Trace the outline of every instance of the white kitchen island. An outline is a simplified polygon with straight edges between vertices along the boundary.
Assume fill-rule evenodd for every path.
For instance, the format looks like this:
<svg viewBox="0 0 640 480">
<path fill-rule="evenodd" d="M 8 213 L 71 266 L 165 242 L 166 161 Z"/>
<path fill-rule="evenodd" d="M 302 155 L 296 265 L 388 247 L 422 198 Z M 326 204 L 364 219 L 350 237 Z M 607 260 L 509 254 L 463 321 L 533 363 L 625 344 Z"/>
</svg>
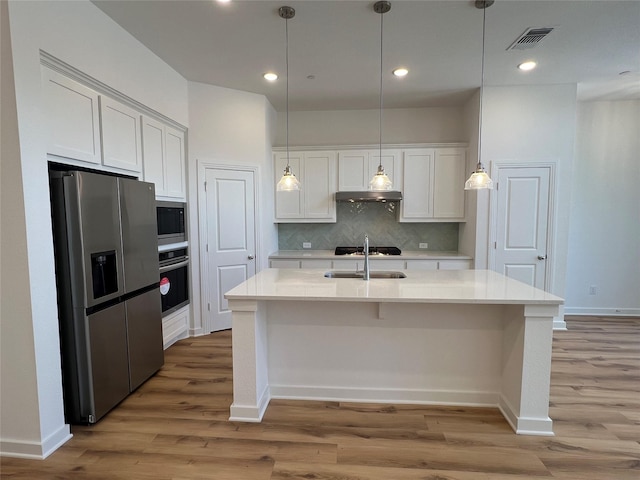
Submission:
<svg viewBox="0 0 640 480">
<path fill-rule="evenodd" d="M 553 320 L 563 299 L 491 271 L 481 270 L 437 271 L 404 271 L 405 279 L 363 279 L 324 278 L 324 269 L 266 269 L 225 294 L 233 319 L 233 372 L 234 394 L 229 416 L 232 421 L 260 422 L 271 398 L 396 403 L 497 406 L 517 434 L 553 435 L 552 422 L 548 415 Z"/>
</svg>

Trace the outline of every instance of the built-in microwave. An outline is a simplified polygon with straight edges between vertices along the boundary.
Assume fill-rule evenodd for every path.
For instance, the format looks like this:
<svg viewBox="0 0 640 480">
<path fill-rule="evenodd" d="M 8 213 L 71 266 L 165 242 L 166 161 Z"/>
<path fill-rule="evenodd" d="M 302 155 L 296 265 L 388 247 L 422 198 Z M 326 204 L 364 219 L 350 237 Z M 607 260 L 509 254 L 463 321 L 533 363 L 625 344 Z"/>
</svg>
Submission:
<svg viewBox="0 0 640 480">
<path fill-rule="evenodd" d="M 186 203 L 179 202 L 157 201 L 157 207 L 158 245 L 164 245 L 183 242 L 187 240 L 186 229 Z"/>
</svg>

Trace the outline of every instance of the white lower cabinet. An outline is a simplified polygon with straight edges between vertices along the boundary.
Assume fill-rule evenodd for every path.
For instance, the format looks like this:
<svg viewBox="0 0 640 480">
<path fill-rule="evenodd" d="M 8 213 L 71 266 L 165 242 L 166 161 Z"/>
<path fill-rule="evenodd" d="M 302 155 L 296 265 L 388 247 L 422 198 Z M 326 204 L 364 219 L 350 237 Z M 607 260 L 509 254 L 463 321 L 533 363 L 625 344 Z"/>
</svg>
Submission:
<svg viewBox="0 0 640 480">
<path fill-rule="evenodd" d="M 300 261 L 301 265 L 301 268 L 317 268 L 332 269 L 332 261 L 329 259 L 304 259 Z"/>
<path fill-rule="evenodd" d="M 297 269 L 301 268 L 301 261 L 299 260 L 272 259 L 270 262 L 270 268 L 282 268 Z"/>
<path fill-rule="evenodd" d="M 411 259 L 407 260 L 397 259 L 370 259 L 370 267 L 371 271 L 420 270 L 465 270 L 473 268 L 473 262 L 469 259 Z M 347 259 L 270 259 L 270 268 L 289 268 L 293 269 L 306 268 L 321 268 L 352 271 L 362 270 L 364 265 L 364 257 L 351 257 Z"/>
<path fill-rule="evenodd" d="M 406 265 L 406 270 L 437 270 L 439 261 L 435 260 L 407 260 Z"/>
<path fill-rule="evenodd" d="M 179 340 L 189 336 L 189 305 L 186 306 L 167 316 L 162 319 L 163 342 L 164 350 Z"/>
<path fill-rule="evenodd" d="M 465 259 L 455 260 L 457 259 L 448 259 L 444 260 L 407 260 L 406 265 L 406 270 L 465 270 L 472 269 L 472 261 Z"/>
</svg>

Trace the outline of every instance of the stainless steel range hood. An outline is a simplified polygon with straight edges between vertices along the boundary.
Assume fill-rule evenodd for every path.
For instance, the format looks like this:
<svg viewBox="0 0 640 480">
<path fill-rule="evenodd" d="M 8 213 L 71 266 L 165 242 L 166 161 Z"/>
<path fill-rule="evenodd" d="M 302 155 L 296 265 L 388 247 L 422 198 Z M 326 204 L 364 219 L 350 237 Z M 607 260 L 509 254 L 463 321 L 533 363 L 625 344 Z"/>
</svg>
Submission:
<svg viewBox="0 0 640 480">
<path fill-rule="evenodd" d="M 402 193 L 399 191 L 370 191 L 344 191 L 336 192 L 335 196 L 335 200 L 344 202 L 346 201 L 351 202 L 372 201 L 383 202 L 398 201 L 402 200 Z"/>
</svg>

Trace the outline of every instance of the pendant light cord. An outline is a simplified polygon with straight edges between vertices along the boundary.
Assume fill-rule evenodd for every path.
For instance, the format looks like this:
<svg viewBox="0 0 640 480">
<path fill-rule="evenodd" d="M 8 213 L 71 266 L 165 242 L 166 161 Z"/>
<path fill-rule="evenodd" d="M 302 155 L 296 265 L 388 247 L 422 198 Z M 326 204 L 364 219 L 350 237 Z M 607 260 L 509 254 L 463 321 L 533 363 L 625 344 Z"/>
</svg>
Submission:
<svg viewBox="0 0 640 480">
<path fill-rule="evenodd" d="M 286 107 L 286 138 L 287 168 L 289 168 L 289 163 L 290 159 L 289 154 L 289 46 L 288 23 L 288 18 L 285 18 L 285 28 L 286 50 L 286 60 L 285 58 L 286 67 L 285 71 L 286 77 L 286 101 L 285 99 Z"/>
<path fill-rule="evenodd" d="M 382 165 L 382 135 L 383 113 L 383 26 L 384 12 L 379 15 L 381 19 L 380 24 L 380 82 L 379 87 L 380 91 L 379 98 L 379 112 L 380 110 L 379 119 L 379 170 Z"/>
<path fill-rule="evenodd" d="M 485 49 L 485 40 L 486 18 L 486 10 L 488 7 L 486 0 L 483 7 L 483 17 L 482 40 L 481 70 L 481 84 L 480 88 L 479 111 L 478 147 L 478 162 L 477 169 L 482 167 L 481 157 L 482 139 L 483 108 L 484 84 Z"/>
</svg>

